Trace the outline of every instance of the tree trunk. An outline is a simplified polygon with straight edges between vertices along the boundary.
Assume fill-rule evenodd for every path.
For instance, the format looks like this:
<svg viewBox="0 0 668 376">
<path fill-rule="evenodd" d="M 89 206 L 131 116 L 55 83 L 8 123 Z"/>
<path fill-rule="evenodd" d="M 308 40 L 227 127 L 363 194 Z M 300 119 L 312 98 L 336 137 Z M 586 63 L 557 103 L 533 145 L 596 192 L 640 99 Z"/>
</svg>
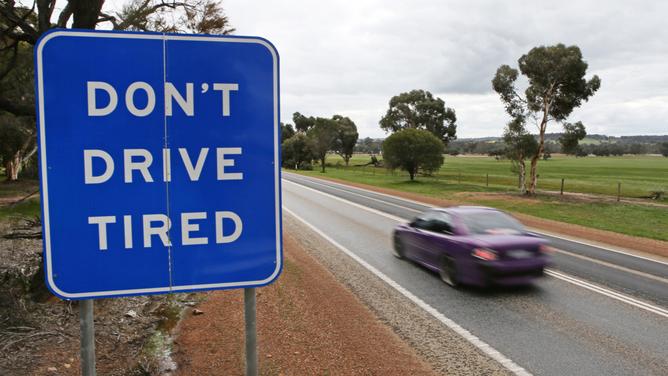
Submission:
<svg viewBox="0 0 668 376">
<path fill-rule="evenodd" d="M 18 175 L 20 171 L 22 166 L 21 153 L 17 152 L 13 157 L 5 162 L 6 181 L 18 181 Z"/>
<path fill-rule="evenodd" d="M 534 155 L 531 160 L 530 171 L 530 184 L 526 193 L 529 195 L 535 195 L 535 191 L 537 186 L 537 164 L 543 149 L 542 133 L 541 135 L 541 139 L 539 142 L 539 148 L 537 154 Z"/>
<path fill-rule="evenodd" d="M 410 169 L 408 171 L 410 178 L 411 181 L 415 180 L 414 179 L 415 174 L 416 172 L 414 170 Z"/>
<path fill-rule="evenodd" d="M 321 158 L 321 172 L 323 173 L 327 172 L 325 170 L 325 164 L 326 156 Z"/>
<path fill-rule="evenodd" d="M 36 141 L 36 136 L 33 134 L 25 141 L 21 147 L 10 159 L 5 162 L 6 178 L 7 181 L 14 181 L 18 180 L 18 176 L 21 171 L 28 160 L 34 155 L 37 150 Z M 27 150 L 33 147 L 30 151 Z"/>
<path fill-rule="evenodd" d="M 96 25 L 102 7 L 104 3 L 104 0 L 69 0 L 69 2 L 72 6 L 73 21 L 72 28 L 87 29 L 94 29 Z"/>
<path fill-rule="evenodd" d="M 349 165 L 349 163 L 350 157 L 344 157 L 344 159 L 346 167 L 350 166 Z"/>
<path fill-rule="evenodd" d="M 535 195 L 536 188 L 537 184 L 537 165 L 540 158 L 544 151 L 544 137 L 548 120 L 548 116 L 550 107 L 549 103 L 545 103 L 543 110 L 543 117 L 541 121 L 539 133 L 539 144 L 538 149 L 535 155 L 531 158 L 530 177 L 530 185 L 527 193 L 530 195 Z"/>
<path fill-rule="evenodd" d="M 526 194 L 526 185 L 525 187 L 526 181 L 526 166 L 523 157 L 522 158 L 518 163 L 519 169 L 519 186 L 521 194 Z"/>
</svg>

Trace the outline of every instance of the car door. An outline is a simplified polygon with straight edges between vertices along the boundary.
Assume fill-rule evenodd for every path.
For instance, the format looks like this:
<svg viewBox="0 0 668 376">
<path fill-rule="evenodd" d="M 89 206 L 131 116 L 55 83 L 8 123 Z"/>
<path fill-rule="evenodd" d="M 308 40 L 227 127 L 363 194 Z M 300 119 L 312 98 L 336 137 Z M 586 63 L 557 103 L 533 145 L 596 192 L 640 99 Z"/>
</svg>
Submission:
<svg viewBox="0 0 668 376">
<path fill-rule="evenodd" d="M 407 258 L 417 261 L 422 262 L 424 258 L 423 251 L 424 237 L 428 230 L 430 225 L 430 212 L 426 212 L 415 218 L 410 224 L 410 230 L 405 233 L 403 237 L 405 249 L 404 252 Z"/>
<path fill-rule="evenodd" d="M 438 232 L 439 219 L 439 214 L 437 210 L 432 210 L 425 213 L 420 217 L 420 221 L 414 225 L 415 230 L 414 234 L 415 242 L 415 248 L 414 259 L 419 262 L 425 264 L 431 264 L 430 257 L 431 250 L 435 241 L 435 237 Z"/>
<path fill-rule="evenodd" d="M 442 257 L 445 253 L 447 248 L 451 245 L 453 233 L 453 221 L 451 215 L 444 211 L 439 210 L 431 213 L 429 220 L 428 230 L 421 239 L 421 246 L 422 262 L 438 269 Z"/>
</svg>

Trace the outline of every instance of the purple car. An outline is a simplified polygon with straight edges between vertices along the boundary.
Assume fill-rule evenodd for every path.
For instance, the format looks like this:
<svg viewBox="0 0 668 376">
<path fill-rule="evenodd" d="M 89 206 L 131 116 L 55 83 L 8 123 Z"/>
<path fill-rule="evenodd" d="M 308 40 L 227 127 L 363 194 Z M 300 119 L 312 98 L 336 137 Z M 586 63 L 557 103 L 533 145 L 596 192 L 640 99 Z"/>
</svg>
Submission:
<svg viewBox="0 0 668 376">
<path fill-rule="evenodd" d="M 549 264 L 551 251 L 546 240 L 528 232 L 519 222 L 507 214 L 492 208 L 482 207 L 461 206 L 457 207 L 431 209 L 420 215 L 411 222 L 397 226 L 393 235 L 395 256 L 411 260 L 439 273 L 442 280 L 452 287 L 462 284 L 482 286 L 497 285 L 515 285 L 526 284 L 535 278 L 543 275 L 544 268 Z"/>
</svg>

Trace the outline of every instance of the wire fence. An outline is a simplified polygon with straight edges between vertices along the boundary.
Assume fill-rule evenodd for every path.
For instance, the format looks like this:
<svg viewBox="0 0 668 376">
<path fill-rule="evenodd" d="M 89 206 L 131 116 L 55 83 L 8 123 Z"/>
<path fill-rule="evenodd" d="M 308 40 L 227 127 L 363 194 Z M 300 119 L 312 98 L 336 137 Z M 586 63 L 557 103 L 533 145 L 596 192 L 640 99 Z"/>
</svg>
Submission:
<svg viewBox="0 0 668 376">
<path fill-rule="evenodd" d="M 614 197 L 618 201 L 624 198 L 636 198 L 649 199 L 668 204 L 668 185 L 660 183 L 652 184 L 639 184 L 631 178 L 615 180 L 608 180 L 596 178 L 586 179 L 579 179 L 572 177 L 556 177 L 552 176 L 544 177 L 538 176 L 537 187 L 539 191 L 563 195 L 567 194 L 602 195 Z M 519 190 L 519 176 L 510 172 L 491 171 L 485 173 L 464 171 L 440 170 L 432 174 L 417 174 L 416 179 L 423 181 L 427 181 L 445 184 L 454 184 L 461 185 L 462 191 L 471 188 L 494 191 L 503 190 Z M 352 173 L 354 174 L 392 178 L 399 180 L 409 179 L 409 174 L 402 170 L 390 170 L 383 167 L 376 167 L 372 165 L 359 166 L 336 164 L 327 167 L 340 172 Z"/>
</svg>

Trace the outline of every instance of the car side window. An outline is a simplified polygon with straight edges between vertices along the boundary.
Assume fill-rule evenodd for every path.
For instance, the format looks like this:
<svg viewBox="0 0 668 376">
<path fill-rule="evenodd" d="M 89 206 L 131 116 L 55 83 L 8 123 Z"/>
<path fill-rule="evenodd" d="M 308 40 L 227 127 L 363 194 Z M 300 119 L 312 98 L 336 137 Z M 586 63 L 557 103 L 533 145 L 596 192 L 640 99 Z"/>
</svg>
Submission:
<svg viewBox="0 0 668 376">
<path fill-rule="evenodd" d="M 430 229 L 429 228 L 429 221 L 428 216 L 427 216 L 423 214 L 423 215 L 417 217 L 412 221 L 411 226 L 415 228 L 426 230 Z"/>
<path fill-rule="evenodd" d="M 450 235 L 453 233 L 452 223 L 451 216 L 444 212 L 435 212 L 433 216 L 430 220 L 430 231 L 443 234 Z"/>
<path fill-rule="evenodd" d="M 416 218 L 413 222 L 413 227 L 421 229 L 432 232 L 444 234 L 452 234 L 452 230 L 451 221 L 450 215 L 444 212 L 438 211 L 430 211 Z"/>
</svg>

